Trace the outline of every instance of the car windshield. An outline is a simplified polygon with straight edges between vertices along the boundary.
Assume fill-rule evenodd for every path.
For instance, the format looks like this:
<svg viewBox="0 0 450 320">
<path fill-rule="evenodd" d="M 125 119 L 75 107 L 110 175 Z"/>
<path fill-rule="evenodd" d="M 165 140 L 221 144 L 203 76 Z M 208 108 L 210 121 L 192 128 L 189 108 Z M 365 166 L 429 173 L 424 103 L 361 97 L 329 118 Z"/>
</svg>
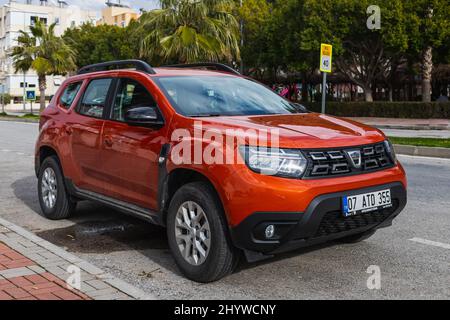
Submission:
<svg viewBox="0 0 450 320">
<path fill-rule="evenodd" d="M 224 76 L 177 76 L 175 77 L 159 77 L 156 81 L 177 112 L 185 116 L 194 117 L 223 116 L 254 115 L 284 114 L 299 113 L 305 112 L 304 108 L 297 104 L 292 103 L 281 97 L 266 87 L 254 81 L 245 78 Z"/>
</svg>

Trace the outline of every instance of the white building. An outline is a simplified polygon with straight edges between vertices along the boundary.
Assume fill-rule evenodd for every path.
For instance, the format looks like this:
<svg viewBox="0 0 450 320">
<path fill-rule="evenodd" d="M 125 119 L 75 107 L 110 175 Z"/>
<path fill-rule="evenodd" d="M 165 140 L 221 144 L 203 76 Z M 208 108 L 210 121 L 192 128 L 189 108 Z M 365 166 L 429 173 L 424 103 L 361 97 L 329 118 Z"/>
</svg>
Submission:
<svg viewBox="0 0 450 320">
<path fill-rule="evenodd" d="M 84 23 L 94 23 L 97 18 L 95 12 L 84 11 L 78 7 L 69 5 L 66 1 L 58 0 L 10 0 L 0 8 L 0 92 L 5 92 L 10 94 L 14 99 L 15 103 L 21 102 L 24 94 L 24 85 L 29 91 L 34 89 L 38 95 L 38 78 L 34 71 L 31 70 L 25 74 L 14 72 L 13 61 L 7 54 L 11 52 L 11 48 L 17 45 L 17 39 L 20 30 L 28 31 L 30 25 L 39 20 L 48 24 L 56 23 L 55 34 L 61 36 L 67 28 L 79 26 Z M 47 76 L 47 96 L 54 94 L 64 79 L 62 76 Z"/>
</svg>

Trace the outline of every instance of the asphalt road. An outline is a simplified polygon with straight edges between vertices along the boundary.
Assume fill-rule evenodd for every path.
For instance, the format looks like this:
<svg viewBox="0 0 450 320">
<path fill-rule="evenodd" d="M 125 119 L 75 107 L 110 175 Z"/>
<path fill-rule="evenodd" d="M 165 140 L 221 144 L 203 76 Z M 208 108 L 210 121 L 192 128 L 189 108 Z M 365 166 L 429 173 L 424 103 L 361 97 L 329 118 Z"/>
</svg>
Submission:
<svg viewBox="0 0 450 320">
<path fill-rule="evenodd" d="M 33 165 L 33 152 L 37 129 L 37 124 L 0 122 L 0 215 L 5 218 L 70 251 L 127 281 L 163 299 L 177 298 L 190 299 L 317 299 L 438 299 L 450 299 L 450 160 L 400 156 L 409 176 L 409 202 L 407 207 L 390 228 L 380 230 L 371 238 L 361 243 L 352 245 L 332 244 L 281 255 L 273 259 L 255 264 L 242 263 L 236 272 L 223 280 L 210 284 L 198 284 L 183 278 L 175 265 L 168 248 L 164 230 L 128 217 L 97 204 L 85 202 L 80 205 L 77 214 L 68 221 L 49 221 L 40 216 Z M 381 274 L 381 289 L 370 290 L 367 286 L 368 275 L 367 270 L 370 265 L 379 266 Z"/>
</svg>

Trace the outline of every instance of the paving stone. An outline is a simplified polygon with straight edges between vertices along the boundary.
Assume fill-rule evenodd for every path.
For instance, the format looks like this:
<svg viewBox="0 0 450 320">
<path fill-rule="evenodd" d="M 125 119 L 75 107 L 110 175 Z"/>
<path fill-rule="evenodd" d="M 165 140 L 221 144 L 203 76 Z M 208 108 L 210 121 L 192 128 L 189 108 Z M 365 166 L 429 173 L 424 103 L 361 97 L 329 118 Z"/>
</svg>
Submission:
<svg viewBox="0 0 450 320">
<path fill-rule="evenodd" d="M 35 272 L 25 267 L 21 267 L 19 268 L 9 269 L 0 271 L 0 275 L 1 275 L 5 278 L 11 278 L 15 277 L 26 276 L 30 275 L 35 274 Z"/>
</svg>

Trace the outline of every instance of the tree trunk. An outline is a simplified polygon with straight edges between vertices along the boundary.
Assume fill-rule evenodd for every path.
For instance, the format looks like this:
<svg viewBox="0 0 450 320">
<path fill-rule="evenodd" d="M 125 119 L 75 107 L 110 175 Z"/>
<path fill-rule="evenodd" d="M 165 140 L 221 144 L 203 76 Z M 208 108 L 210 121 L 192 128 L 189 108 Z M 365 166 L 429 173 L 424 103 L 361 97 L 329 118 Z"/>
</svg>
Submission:
<svg viewBox="0 0 450 320">
<path fill-rule="evenodd" d="M 308 91 L 307 84 L 304 73 L 302 76 L 302 102 L 307 102 L 308 100 Z"/>
<path fill-rule="evenodd" d="M 388 88 L 388 100 L 389 102 L 393 102 L 393 90 L 394 90 L 392 85 L 391 84 Z"/>
<path fill-rule="evenodd" d="M 44 75 L 38 75 L 38 79 L 40 95 L 40 112 L 41 112 L 45 109 L 46 105 L 45 95 L 46 87 L 46 76 Z"/>
<path fill-rule="evenodd" d="M 373 102 L 372 88 L 371 90 L 370 86 L 366 86 L 368 87 L 363 88 L 364 92 L 365 100 L 367 102 Z"/>
<path fill-rule="evenodd" d="M 430 46 L 424 50 L 422 58 L 422 101 L 425 102 L 430 102 L 431 100 L 431 93 L 430 95 L 431 87 L 431 82 L 433 65 L 432 58 L 433 57 L 432 52 L 432 47 Z"/>
</svg>

